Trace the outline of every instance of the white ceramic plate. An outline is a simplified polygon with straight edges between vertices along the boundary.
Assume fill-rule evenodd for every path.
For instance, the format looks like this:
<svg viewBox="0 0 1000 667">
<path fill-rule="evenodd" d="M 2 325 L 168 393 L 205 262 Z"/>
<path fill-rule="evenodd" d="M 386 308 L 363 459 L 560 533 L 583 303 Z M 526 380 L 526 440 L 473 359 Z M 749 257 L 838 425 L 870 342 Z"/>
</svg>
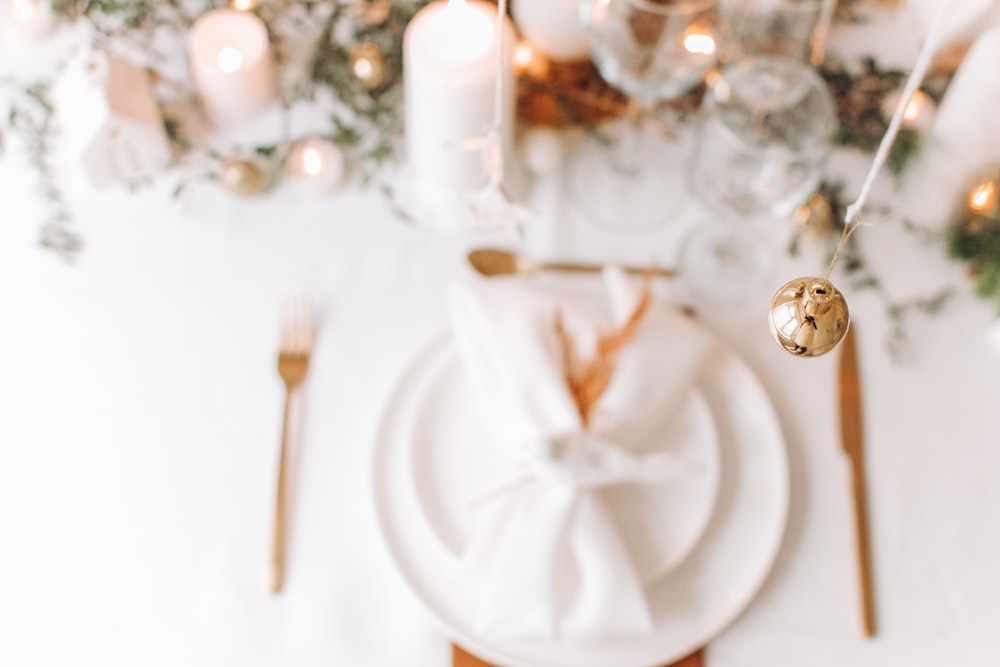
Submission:
<svg viewBox="0 0 1000 667">
<path fill-rule="evenodd" d="M 430 360 L 421 391 L 406 390 L 407 402 L 412 404 L 414 419 L 400 432 L 414 477 L 418 503 L 425 519 L 448 550 L 458 559 L 477 518 L 476 504 L 523 481 L 523 470 L 500 442 L 492 440 L 490 432 L 482 426 L 477 405 L 459 359 L 452 349 L 441 347 L 442 363 Z M 679 564 L 696 545 L 710 520 L 717 492 L 720 470 L 718 441 L 712 414 L 701 392 L 693 392 L 674 415 L 664 411 L 662 422 L 649 429 L 653 436 L 632 445 L 634 453 L 668 452 L 674 456 L 679 468 L 675 476 L 661 484 L 622 484 L 600 491 L 643 582 L 651 583 Z"/>
<path fill-rule="evenodd" d="M 710 640 L 742 611 L 759 588 L 771 566 L 783 533 L 788 499 L 788 476 L 783 437 L 770 400 L 753 374 L 735 354 L 721 346 L 699 378 L 698 388 L 685 412 L 693 430 L 705 429 L 707 405 L 709 429 L 705 432 L 720 460 L 713 511 L 687 557 L 665 563 L 673 569 L 646 588 L 656 626 L 649 636 L 577 645 L 558 641 L 492 641 L 473 632 L 476 603 L 459 570 L 455 554 L 468 521 L 456 500 L 469 498 L 489 487 L 489 470 L 497 470 L 495 482 L 503 481 L 498 460 L 490 459 L 489 448 L 477 450 L 484 458 L 471 465 L 476 474 L 454 475 L 462 466 L 440 465 L 440 456 L 456 454 L 455 443 L 467 442 L 472 402 L 460 388 L 461 371 L 451 338 L 443 337 L 427 348 L 403 376 L 386 410 L 375 453 L 374 485 L 377 513 L 388 549 L 409 586 L 455 641 L 487 660 L 510 667 L 654 667 L 678 659 Z M 664 567 L 664 551 L 653 549 L 655 567 Z"/>
</svg>

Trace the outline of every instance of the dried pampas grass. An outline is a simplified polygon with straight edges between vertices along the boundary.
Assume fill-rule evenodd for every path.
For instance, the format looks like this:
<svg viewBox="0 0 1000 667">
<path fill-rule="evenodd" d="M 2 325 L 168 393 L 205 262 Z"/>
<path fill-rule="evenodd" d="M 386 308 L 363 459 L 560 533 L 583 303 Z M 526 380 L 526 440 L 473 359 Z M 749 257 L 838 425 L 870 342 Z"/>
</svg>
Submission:
<svg viewBox="0 0 1000 667">
<path fill-rule="evenodd" d="M 554 325 L 560 348 L 565 381 L 579 413 L 584 428 L 588 428 L 597 402 L 608 386 L 615 371 L 618 354 L 635 335 L 641 321 L 652 303 L 652 274 L 647 274 L 637 303 L 632 313 L 619 328 L 608 333 L 599 335 L 593 356 L 589 359 L 581 359 L 572 338 L 566 328 L 561 311 L 556 311 Z"/>
</svg>

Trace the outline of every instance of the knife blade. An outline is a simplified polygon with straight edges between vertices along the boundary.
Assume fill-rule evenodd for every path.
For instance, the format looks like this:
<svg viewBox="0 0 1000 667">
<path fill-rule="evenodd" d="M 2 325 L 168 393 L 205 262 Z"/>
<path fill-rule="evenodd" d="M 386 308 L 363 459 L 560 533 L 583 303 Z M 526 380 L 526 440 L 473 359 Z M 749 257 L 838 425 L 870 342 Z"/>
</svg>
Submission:
<svg viewBox="0 0 1000 667">
<path fill-rule="evenodd" d="M 862 630 L 867 638 L 873 636 L 876 628 L 866 485 L 861 390 L 855 336 L 855 325 L 852 321 L 841 345 L 839 373 L 839 393 L 841 436 L 842 448 L 850 463 L 850 468 L 855 526 L 855 540 L 860 592 Z"/>
</svg>

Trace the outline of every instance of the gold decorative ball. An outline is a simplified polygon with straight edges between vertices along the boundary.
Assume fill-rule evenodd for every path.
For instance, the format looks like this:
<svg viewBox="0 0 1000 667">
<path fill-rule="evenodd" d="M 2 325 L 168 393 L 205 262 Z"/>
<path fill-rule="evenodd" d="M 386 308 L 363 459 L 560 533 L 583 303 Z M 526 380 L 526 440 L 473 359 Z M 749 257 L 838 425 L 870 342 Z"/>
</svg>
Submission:
<svg viewBox="0 0 1000 667">
<path fill-rule="evenodd" d="M 259 165 L 249 160 L 237 159 L 232 159 L 224 162 L 219 175 L 219 180 L 222 186 L 232 193 L 243 196 L 253 195 L 262 192 L 266 185 L 266 179 L 264 171 Z"/>
<path fill-rule="evenodd" d="M 821 194 L 815 193 L 809 197 L 808 201 L 797 208 L 794 213 L 794 220 L 802 231 L 815 236 L 824 236 L 830 234 L 834 229 L 834 218 L 832 208 L 828 199 Z"/>
<path fill-rule="evenodd" d="M 841 293 L 828 281 L 822 278 L 804 277 L 790 281 L 777 290 L 771 301 L 768 314 L 768 323 L 772 335 L 782 348 L 796 356 L 813 357 L 823 355 L 836 347 L 846 334 L 849 324 L 849 314 L 846 301 Z"/>
<path fill-rule="evenodd" d="M 382 52 L 379 46 L 372 42 L 360 42 L 351 47 L 349 58 L 349 65 L 352 73 L 364 86 L 370 90 L 378 88 L 384 84 L 386 76 Z"/>
<path fill-rule="evenodd" d="M 348 10 L 355 20 L 363 25 L 370 26 L 378 26 L 384 24 L 389 18 L 391 13 L 391 9 L 389 0 L 357 0 L 348 6 Z"/>
</svg>

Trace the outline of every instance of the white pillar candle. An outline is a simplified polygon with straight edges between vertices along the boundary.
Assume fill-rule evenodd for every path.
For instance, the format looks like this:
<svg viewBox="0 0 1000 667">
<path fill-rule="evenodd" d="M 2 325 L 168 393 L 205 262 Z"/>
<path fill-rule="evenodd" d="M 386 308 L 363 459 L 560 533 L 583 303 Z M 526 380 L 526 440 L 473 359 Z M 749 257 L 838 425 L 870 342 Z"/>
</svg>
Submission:
<svg viewBox="0 0 1000 667">
<path fill-rule="evenodd" d="M 10 22 L 10 27 L 16 36 L 33 40 L 41 39 L 53 32 L 56 24 L 56 18 L 52 13 L 50 0 L 10 0 L 9 10 Z"/>
<path fill-rule="evenodd" d="M 266 26 L 258 17 L 251 13 L 228 9 L 220 9 L 205 13 L 194 23 L 189 38 L 189 53 L 195 85 L 208 115 L 217 125 L 245 118 L 270 103 L 276 97 L 276 83 Z"/>
<path fill-rule="evenodd" d="M 580 18 L 580 0 L 511 0 L 511 11 L 526 42 L 530 44 L 536 53 L 555 60 L 568 61 L 584 59 L 589 57 L 589 38 Z"/>
<path fill-rule="evenodd" d="M 478 0 L 440 0 L 424 7 L 410 22 L 404 36 L 404 100 L 407 159 L 415 182 L 455 190 L 473 190 L 486 185 L 488 173 L 482 151 L 463 150 L 460 145 L 463 140 L 483 136 L 493 124 L 497 67 L 497 7 Z M 501 133 L 504 156 L 512 155 L 515 102 L 512 57 L 515 40 L 513 26 L 505 20 Z"/>
</svg>

